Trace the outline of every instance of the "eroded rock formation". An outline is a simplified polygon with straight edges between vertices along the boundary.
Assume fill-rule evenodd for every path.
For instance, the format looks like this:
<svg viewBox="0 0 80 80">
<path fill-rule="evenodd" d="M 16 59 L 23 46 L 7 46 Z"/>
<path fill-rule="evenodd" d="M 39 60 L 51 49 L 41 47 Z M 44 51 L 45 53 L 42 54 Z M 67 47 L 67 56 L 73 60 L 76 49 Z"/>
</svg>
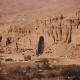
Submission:
<svg viewBox="0 0 80 80">
<path fill-rule="evenodd" d="M 35 54 L 42 54 L 49 46 L 53 46 L 53 44 L 65 43 L 69 44 L 74 42 L 74 36 L 75 30 L 80 30 L 80 18 L 79 13 L 80 15 L 79 11 L 78 11 L 75 16 L 69 17 L 65 17 L 65 16 L 61 14 L 60 16 L 55 16 L 47 17 L 43 19 L 42 18 L 34 20 L 33 23 L 32 22 L 29 26 L 15 25 L 10 25 L 7 29 L 7 36 L 5 38 L 6 42 L 5 40 L 6 45 L 5 45 L 7 48 L 7 45 L 12 44 L 15 44 L 10 46 L 15 48 L 12 50 L 24 50 L 24 52 L 28 50 L 33 50 L 35 53 L 37 49 L 37 53 Z M 8 37 L 8 35 L 9 35 L 12 34 L 14 35 L 13 40 L 15 41 L 12 41 L 12 37 Z M 2 42 L 2 37 L 5 36 L 5 35 L 1 36 L 0 37 L 0 42 Z M 44 38 L 42 37 L 40 36 L 44 36 Z M 45 42 L 45 47 L 44 45 Z"/>
</svg>

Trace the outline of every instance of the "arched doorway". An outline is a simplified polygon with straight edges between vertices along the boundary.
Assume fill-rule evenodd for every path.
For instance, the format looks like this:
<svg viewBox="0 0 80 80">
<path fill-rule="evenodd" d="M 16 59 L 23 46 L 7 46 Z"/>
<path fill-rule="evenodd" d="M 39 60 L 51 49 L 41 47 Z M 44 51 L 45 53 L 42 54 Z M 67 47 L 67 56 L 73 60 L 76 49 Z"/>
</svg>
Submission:
<svg viewBox="0 0 80 80">
<path fill-rule="evenodd" d="M 43 54 L 44 50 L 44 36 L 40 36 L 38 43 L 38 49 L 37 47 L 36 55 L 38 56 L 42 54 Z"/>
</svg>

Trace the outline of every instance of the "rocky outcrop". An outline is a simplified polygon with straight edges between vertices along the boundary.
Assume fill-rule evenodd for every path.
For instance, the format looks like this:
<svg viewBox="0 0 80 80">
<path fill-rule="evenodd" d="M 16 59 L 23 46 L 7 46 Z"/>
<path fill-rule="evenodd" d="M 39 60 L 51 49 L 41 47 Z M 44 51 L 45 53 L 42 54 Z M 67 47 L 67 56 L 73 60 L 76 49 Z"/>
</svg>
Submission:
<svg viewBox="0 0 80 80">
<path fill-rule="evenodd" d="M 43 19 L 40 19 L 42 18 L 32 21 L 34 22 L 29 25 L 30 26 L 14 25 L 10 25 L 7 30 L 7 36 L 5 37 L 6 39 L 5 41 L 6 45 L 4 46 L 8 47 L 9 43 L 11 46 L 9 47 L 14 47 L 14 49 L 13 48 L 10 50 L 15 50 L 16 51 L 21 50 L 23 51 L 24 49 L 24 52 L 28 50 L 33 50 L 35 53 L 37 49 L 37 54 L 40 54 L 44 52 L 44 50 L 45 52 L 47 48 L 54 45 L 54 44 L 65 43 L 69 44 L 74 42 L 74 34 L 76 30 L 80 30 L 80 18 L 79 13 L 80 15 L 79 10 L 75 15 L 75 16 L 66 17 L 61 14 L 62 15 L 56 16 L 47 17 Z M 2 42 L 2 40 L 3 36 L 0 36 L 0 42 Z M 43 36 L 42 41 L 39 39 L 41 35 L 42 36 Z M 11 36 L 15 35 L 14 36 L 14 37 Z M 44 37 L 44 41 L 43 39 Z"/>
</svg>

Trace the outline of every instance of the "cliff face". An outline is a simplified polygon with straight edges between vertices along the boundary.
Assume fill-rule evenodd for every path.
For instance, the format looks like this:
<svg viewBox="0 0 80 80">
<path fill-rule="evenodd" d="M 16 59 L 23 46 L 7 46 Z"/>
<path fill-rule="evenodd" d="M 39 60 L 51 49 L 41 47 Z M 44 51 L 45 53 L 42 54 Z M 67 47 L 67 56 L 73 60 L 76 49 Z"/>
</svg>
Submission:
<svg viewBox="0 0 80 80">
<path fill-rule="evenodd" d="M 16 52 L 14 53 L 22 52 L 31 51 L 32 53 L 36 53 L 36 51 L 40 49 L 37 48 L 43 49 L 39 47 L 39 44 L 41 45 L 40 46 L 44 46 L 44 48 L 42 52 L 45 53 L 50 49 L 54 49 L 54 45 L 63 45 L 67 44 L 68 45 L 72 44 L 77 45 L 75 44 L 80 44 L 80 34 L 79 36 L 80 30 L 80 12 L 78 9 L 78 11 L 73 14 L 75 15 L 65 17 L 65 16 L 61 14 L 62 15 L 56 16 L 52 16 L 43 18 L 39 18 L 34 20 L 28 25 L 17 25 L 20 23 L 16 24 L 12 25 L 13 24 L 1 25 L 0 29 L 1 31 L 0 35 L 1 33 L 0 42 L 1 47 L 0 52 L 4 53 L 3 52 L 11 53 Z M 44 45 L 40 40 L 40 37 L 42 36 L 44 40 Z M 3 27 L 4 25 L 4 29 Z M 39 43 L 40 41 L 41 43 Z M 53 54 L 53 51 L 52 52 Z"/>
</svg>

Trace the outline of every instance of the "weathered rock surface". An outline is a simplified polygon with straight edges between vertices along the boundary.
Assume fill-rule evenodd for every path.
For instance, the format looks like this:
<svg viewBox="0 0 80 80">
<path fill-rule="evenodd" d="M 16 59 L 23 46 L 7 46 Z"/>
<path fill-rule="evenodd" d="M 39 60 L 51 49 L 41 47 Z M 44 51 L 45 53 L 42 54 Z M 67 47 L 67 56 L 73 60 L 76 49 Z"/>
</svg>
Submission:
<svg viewBox="0 0 80 80">
<path fill-rule="evenodd" d="M 1 30 L 0 35 L 0 52 L 3 53 L 26 53 L 30 51 L 31 54 L 32 52 L 35 56 L 37 49 L 39 53 L 39 49 L 43 54 L 52 54 L 56 53 L 54 54 L 59 54 L 60 51 L 60 55 L 58 56 L 69 56 L 64 54 L 67 54 L 66 49 L 69 50 L 71 49 L 68 49 L 68 45 L 73 45 L 80 44 L 80 34 L 79 36 L 80 30 L 80 11 L 77 11 L 77 12 L 73 14 L 75 15 L 65 17 L 64 15 L 54 16 L 46 17 L 43 19 L 41 18 L 33 20 L 29 25 L 19 24 L 13 24 L 15 25 L 11 24 L 3 25 L 1 23 L 0 32 Z M 42 48 L 39 47 L 39 41 L 40 36 L 43 36 L 44 40 L 44 42 L 41 42 L 40 46 L 41 45 L 45 44 L 44 45 L 44 47 Z M 67 45 L 67 48 L 65 47 Z M 62 45 L 66 45 L 64 46 Z M 72 52 L 71 54 L 73 54 Z"/>
</svg>

